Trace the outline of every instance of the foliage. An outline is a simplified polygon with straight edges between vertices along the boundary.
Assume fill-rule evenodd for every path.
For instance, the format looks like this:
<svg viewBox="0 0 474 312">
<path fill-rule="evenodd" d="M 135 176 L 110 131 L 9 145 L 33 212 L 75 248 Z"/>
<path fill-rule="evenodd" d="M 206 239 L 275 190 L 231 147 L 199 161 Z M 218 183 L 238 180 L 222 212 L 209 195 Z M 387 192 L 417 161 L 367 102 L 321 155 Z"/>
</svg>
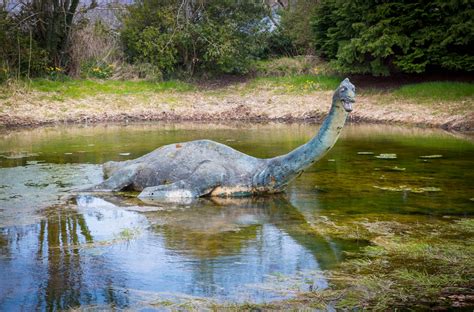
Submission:
<svg viewBox="0 0 474 312">
<path fill-rule="evenodd" d="M 71 44 L 69 49 L 70 53 L 70 60 L 68 68 L 71 76 L 95 77 L 98 78 L 109 78 L 113 75 L 112 64 L 118 63 L 122 63 L 123 57 L 122 49 L 118 34 L 111 29 L 105 22 L 99 19 L 93 22 L 84 21 L 75 27 L 71 37 Z"/>
<path fill-rule="evenodd" d="M 314 35 L 313 30 L 310 25 L 310 21 L 318 4 L 315 0 L 300 0 L 292 3 L 285 9 L 281 10 L 281 21 L 280 25 L 282 34 L 291 41 L 292 46 L 294 50 L 295 55 L 314 55 Z"/>
<path fill-rule="evenodd" d="M 396 1 L 382 2 L 375 0 L 366 1 L 354 0 L 349 1 L 333 0 L 322 0 L 317 7 L 313 21 L 315 45 L 317 52 L 331 60 L 333 65 L 342 72 L 359 73 L 370 73 L 374 75 L 387 75 L 392 72 L 421 73 L 432 68 L 474 71 L 474 58 L 472 54 L 473 34 L 473 23 L 472 18 L 474 11 L 472 3 L 468 1 L 445 1 L 441 0 L 425 1 Z"/>
<path fill-rule="evenodd" d="M 35 76 L 44 73 L 46 67 L 47 61 L 46 51 L 40 48 L 36 40 L 32 37 L 27 29 L 19 27 L 18 21 L 14 15 L 8 14 L 4 7 L 0 7 L 0 83 L 11 77 L 28 76 Z"/>
<path fill-rule="evenodd" d="M 56 79 L 61 75 L 80 76 L 85 77 L 123 79 L 144 79 L 157 81 L 171 77 L 186 77 L 196 72 L 205 74 L 224 73 L 246 74 L 256 64 L 258 75 L 277 75 L 313 73 L 306 68 L 300 69 L 287 58 L 275 62 L 272 58 L 280 56 L 291 57 L 316 53 L 329 60 L 333 68 L 339 72 L 384 75 L 398 72 L 415 73 L 441 69 L 472 72 L 474 68 L 473 42 L 474 6 L 470 1 L 442 0 L 421 1 L 407 0 L 381 1 L 341 0 L 249 1 L 219 0 L 138 0 L 126 6 L 125 13 L 120 13 L 122 27 L 119 33 L 98 17 L 88 21 L 84 14 L 97 5 L 96 1 L 71 0 L 60 2 L 53 0 L 27 0 L 20 2 L 14 9 L 0 4 L 0 82 L 13 77 L 33 77 L 46 75 Z M 64 70 L 60 75 L 47 67 L 60 68 Z M 109 63 L 115 66 L 112 72 L 108 67 Z"/>
<path fill-rule="evenodd" d="M 105 62 L 95 61 L 88 61 L 90 62 L 85 62 L 81 67 L 81 71 L 82 75 L 86 78 L 91 78 L 106 79 L 111 77 L 113 73 L 114 66 L 111 64 L 106 64 Z"/>
<path fill-rule="evenodd" d="M 316 58 L 308 56 L 309 57 L 300 56 L 298 57 L 284 57 L 265 60 L 256 61 L 253 66 L 253 70 L 257 76 L 290 76 L 307 74 L 314 73 L 319 73 L 319 68 L 322 66 L 319 66 Z"/>
<path fill-rule="evenodd" d="M 69 58 L 69 41 L 75 14 L 79 4 L 79 0 L 75 0 L 59 2 L 52 0 L 28 0 L 19 2 L 14 6 L 7 7 L 7 2 L 0 6 L 0 53 L 2 61 L 2 80 L 14 74 L 17 78 L 21 76 L 37 76 L 45 73 L 52 74 L 45 68 L 49 65 L 65 69 Z"/>
<path fill-rule="evenodd" d="M 52 80 L 60 80 L 64 78 L 64 69 L 60 67 L 47 67 L 46 70 L 48 74 L 48 77 Z"/>
<path fill-rule="evenodd" d="M 159 82 L 163 81 L 163 75 L 161 70 L 155 65 L 148 63 L 138 63 L 130 64 L 122 61 L 116 69 L 114 74 L 114 78 L 117 79 L 127 80 L 128 79 L 141 79 L 146 80 L 152 82 Z"/>
<path fill-rule="evenodd" d="M 125 51 L 131 62 L 151 63 L 168 75 L 181 70 L 189 73 L 206 70 L 212 72 L 237 73 L 245 73 L 250 63 L 262 50 L 261 43 L 265 34 L 262 18 L 264 14 L 263 5 L 256 2 L 246 2 L 226 0 L 186 1 L 182 2 L 162 0 L 140 0 L 128 7 L 128 13 L 123 20 L 124 25 L 121 34 L 125 47 Z"/>
<path fill-rule="evenodd" d="M 24 27 L 32 31 L 33 37 L 41 48 L 47 51 L 50 64 L 57 66 L 64 67 L 68 64 L 69 58 L 69 54 L 67 50 L 70 43 L 70 35 L 73 27 L 74 17 L 79 6 L 79 0 L 62 1 L 48 0 L 31 0 L 23 2 L 18 15 Z M 95 6 L 96 2 L 92 0 L 91 7 Z"/>
<path fill-rule="evenodd" d="M 279 57 L 283 56 L 288 57 L 292 57 L 299 54 L 298 53 L 292 41 L 283 30 L 284 29 L 280 28 L 274 30 L 267 35 L 265 46 L 261 56 L 265 58 Z"/>
</svg>

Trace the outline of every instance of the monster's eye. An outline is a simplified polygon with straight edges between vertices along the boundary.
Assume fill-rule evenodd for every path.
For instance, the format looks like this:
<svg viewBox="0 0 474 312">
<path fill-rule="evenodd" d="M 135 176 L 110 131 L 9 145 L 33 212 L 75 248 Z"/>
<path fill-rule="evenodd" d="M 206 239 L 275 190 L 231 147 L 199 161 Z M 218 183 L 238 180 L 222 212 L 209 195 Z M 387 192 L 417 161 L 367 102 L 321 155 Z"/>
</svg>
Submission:
<svg viewBox="0 0 474 312">
<path fill-rule="evenodd" d="M 341 90 L 343 92 L 347 90 L 347 88 L 346 87 L 342 87 Z"/>
</svg>

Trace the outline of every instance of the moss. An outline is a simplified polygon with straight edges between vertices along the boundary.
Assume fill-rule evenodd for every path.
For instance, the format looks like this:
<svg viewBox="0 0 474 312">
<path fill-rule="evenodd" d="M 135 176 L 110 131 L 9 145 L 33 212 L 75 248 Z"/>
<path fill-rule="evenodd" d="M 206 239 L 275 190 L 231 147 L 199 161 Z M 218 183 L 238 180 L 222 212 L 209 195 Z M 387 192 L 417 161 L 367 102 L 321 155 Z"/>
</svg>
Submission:
<svg viewBox="0 0 474 312">
<path fill-rule="evenodd" d="M 474 249 L 469 241 L 462 239 L 466 233 L 472 233 L 473 219 L 467 219 L 455 221 L 455 229 L 450 222 L 435 221 L 435 224 L 416 224 L 418 228 L 414 229 L 415 223 L 410 226 L 403 223 L 399 227 L 397 222 L 385 223 L 381 227 L 380 222 L 361 222 L 371 234 L 375 234 L 371 241 L 373 245 L 362 249 L 361 257 L 349 260 L 341 264 L 338 273 L 343 273 L 350 277 L 339 284 L 340 288 L 352 289 L 338 305 L 369 308 L 386 310 L 395 307 L 440 307 L 459 306 L 459 301 L 447 299 L 443 294 L 446 288 L 462 289 L 471 285 L 474 272 L 471 265 L 471 260 L 474 256 Z M 460 238 L 455 241 L 454 237 Z M 474 304 L 466 302 L 463 304 Z"/>
<path fill-rule="evenodd" d="M 452 226 L 454 229 L 460 231 L 465 232 L 470 234 L 474 234 L 474 219 L 464 219 L 462 220 L 457 220 Z"/>
</svg>

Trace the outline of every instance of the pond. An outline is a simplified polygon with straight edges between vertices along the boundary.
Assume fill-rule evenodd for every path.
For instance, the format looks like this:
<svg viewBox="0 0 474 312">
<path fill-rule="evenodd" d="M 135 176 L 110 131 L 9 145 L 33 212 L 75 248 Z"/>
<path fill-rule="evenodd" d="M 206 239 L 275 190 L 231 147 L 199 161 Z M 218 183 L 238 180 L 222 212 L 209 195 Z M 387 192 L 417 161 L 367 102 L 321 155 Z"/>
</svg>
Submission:
<svg viewBox="0 0 474 312">
<path fill-rule="evenodd" d="M 50 127 L 1 133 L 0 143 L 0 250 L 0 310 L 57 310 L 77 307 L 155 308 L 182 305 L 198 306 L 202 302 L 223 303 L 268 302 L 290 298 L 302 292 L 321 290 L 331 287 L 330 272 L 372 243 L 355 231 L 350 235 L 334 235 L 329 231 L 317 231 L 324 224 L 339 224 L 353 220 L 387 220 L 410 224 L 448 223 L 471 218 L 474 213 L 474 141 L 472 137 L 435 130 L 375 125 L 348 125 L 334 148 L 322 159 L 291 184 L 285 193 L 271 196 L 238 199 L 220 198 L 203 198 L 192 202 L 154 204 L 140 201 L 131 193 L 92 195 L 75 194 L 75 189 L 102 181 L 101 163 L 110 160 L 134 159 L 164 144 L 207 138 L 220 142 L 256 157 L 272 157 L 289 151 L 308 140 L 319 128 L 315 124 L 252 124 L 146 123 L 142 124 Z"/>
</svg>

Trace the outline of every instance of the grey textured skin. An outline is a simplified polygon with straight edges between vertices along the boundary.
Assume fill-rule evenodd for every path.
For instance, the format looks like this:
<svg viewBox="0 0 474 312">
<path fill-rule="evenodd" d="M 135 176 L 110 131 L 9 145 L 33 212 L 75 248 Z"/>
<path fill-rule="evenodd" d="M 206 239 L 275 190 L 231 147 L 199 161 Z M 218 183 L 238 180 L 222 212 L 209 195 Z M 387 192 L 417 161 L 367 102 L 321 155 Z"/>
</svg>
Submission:
<svg viewBox="0 0 474 312">
<path fill-rule="evenodd" d="M 103 169 L 106 180 L 92 189 L 96 191 L 117 191 L 125 189 L 140 191 L 139 198 L 155 198 L 160 199 L 211 196 L 246 196 L 265 193 L 275 193 L 283 191 L 286 185 L 299 175 L 316 161 L 320 159 L 330 150 L 337 140 L 355 99 L 355 88 L 346 77 L 335 91 L 331 108 L 318 133 L 310 141 L 287 154 L 273 158 L 265 159 L 256 158 L 245 154 L 225 145 L 209 140 L 200 140 L 163 146 L 137 159 L 120 162 L 108 162 L 103 165 Z"/>
</svg>

